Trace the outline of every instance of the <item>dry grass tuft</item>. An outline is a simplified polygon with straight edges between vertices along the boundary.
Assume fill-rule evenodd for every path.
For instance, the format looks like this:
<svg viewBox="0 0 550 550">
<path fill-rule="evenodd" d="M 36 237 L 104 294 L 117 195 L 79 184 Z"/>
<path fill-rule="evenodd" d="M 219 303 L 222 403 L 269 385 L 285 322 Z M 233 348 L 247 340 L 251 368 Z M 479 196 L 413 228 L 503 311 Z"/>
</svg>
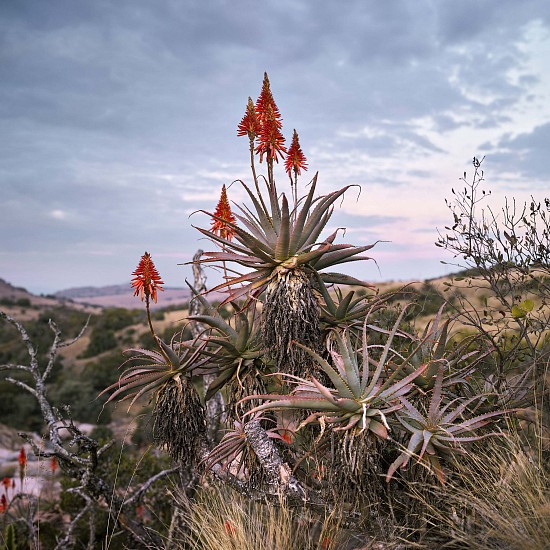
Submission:
<svg viewBox="0 0 550 550">
<path fill-rule="evenodd" d="M 522 448 L 520 435 L 513 434 L 504 441 L 495 439 L 486 441 L 469 455 L 457 461 L 455 473 L 444 487 L 431 487 L 429 491 L 415 490 L 412 496 L 421 501 L 425 507 L 428 530 L 428 538 L 442 541 L 442 548 L 467 548 L 475 550 L 544 550 L 548 548 L 550 537 L 550 467 L 543 461 L 539 461 L 531 449 Z"/>
<path fill-rule="evenodd" d="M 226 488 L 213 486 L 200 489 L 191 507 L 180 496 L 178 506 L 183 511 L 181 524 L 177 527 L 172 543 L 177 543 L 179 548 L 191 548 L 205 550 L 233 549 L 238 550 L 331 550 L 349 548 L 361 548 L 366 547 L 359 542 L 353 544 L 351 534 L 342 529 L 341 519 L 335 513 L 324 516 L 316 517 L 311 511 L 289 507 L 282 501 L 276 506 L 251 501 Z"/>
</svg>

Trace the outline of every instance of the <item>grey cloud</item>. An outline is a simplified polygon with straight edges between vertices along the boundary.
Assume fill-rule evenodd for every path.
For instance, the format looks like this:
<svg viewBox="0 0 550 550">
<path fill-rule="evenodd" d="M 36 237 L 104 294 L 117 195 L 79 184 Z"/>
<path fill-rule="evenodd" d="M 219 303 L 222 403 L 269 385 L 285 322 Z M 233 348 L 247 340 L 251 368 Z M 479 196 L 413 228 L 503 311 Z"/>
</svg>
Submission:
<svg viewBox="0 0 550 550">
<path fill-rule="evenodd" d="M 438 39 L 444 44 L 463 44 L 468 41 L 477 40 L 485 42 L 497 38 L 511 44 L 517 37 L 522 25 L 537 18 L 547 25 L 550 21 L 550 9 L 538 0 L 525 0 L 521 2 L 514 0 L 501 0 L 497 2 L 480 2 L 476 0 L 464 0 L 457 2 L 450 0 L 445 0 L 438 2 L 437 17 Z"/>
<path fill-rule="evenodd" d="M 548 183 L 550 179 L 550 158 L 548 154 L 548 143 L 550 143 L 550 122 L 536 127 L 531 133 L 523 133 L 516 136 L 505 134 L 496 144 L 486 143 L 482 145 L 482 149 L 492 164 L 499 169 L 507 172 L 516 173 L 524 177 Z"/>
</svg>

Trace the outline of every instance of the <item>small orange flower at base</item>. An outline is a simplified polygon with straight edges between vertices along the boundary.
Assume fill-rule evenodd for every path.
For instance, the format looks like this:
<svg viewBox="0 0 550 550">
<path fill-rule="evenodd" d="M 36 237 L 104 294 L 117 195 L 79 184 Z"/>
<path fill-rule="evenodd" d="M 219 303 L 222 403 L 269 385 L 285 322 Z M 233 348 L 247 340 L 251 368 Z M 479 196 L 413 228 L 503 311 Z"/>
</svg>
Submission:
<svg viewBox="0 0 550 550">
<path fill-rule="evenodd" d="M 50 463 L 50 467 L 52 474 L 55 474 L 58 468 L 58 465 L 56 457 L 54 457 L 56 456 L 52 457 Z"/>
<path fill-rule="evenodd" d="M 4 493 L 0 499 L 0 513 L 5 513 L 7 509 L 8 505 L 7 499 L 5 494 Z"/>
<path fill-rule="evenodd" d="M 283 430 L 281 434 L 281 437 L 286 443 L 290 445 L 292 440 L 291 432 L 287 430 Z"/>
<path fill-rule="evenodd" d="M 235 224 L 236 220 L 231 210 L 227 195 L 226 187 L 223 184 L 220 199 L 214 212 L 214 218 L 211 227 L 211 231 L 216 234 L 225 239 L 230 240 L 234 237 L 235 231 L 230 224 Z"/>
<path fill-rule="evenodd" d="M 26 471 L 27 459 L 26 453 L 24 447 L 22 447 L 20 451 L 18 459 L 19 467 L 19 473 L 21 485 L 23 484 L 23 482 L 25 475 Z"/>
<path fill-rule="evenodd" d="M 150 296 L 156 304 L 157 300 L 157 290 L 164 290 L 158 286 L 164 284 L 153 262 L 149 253 L 145 252 L 140 261 L 137 268 L 132 274 L 134 277 L 131 282 L 131 286 L 135 288 L 134 297 L 139 295 L 142 302 L 145 298 L 148 300 Z"/>
<path fill-rule="evenodd" d="M 234 524 L 230 521 L 229 520 L 225 520 L 224 525 L 225 532 L 232 537 L 234 537 L 236 533 L 236 528 Z"/>
<path fill-rule="evenodd" d="M 1 482 L 1 483 L 4 487 L 5 492 L 7 493 L 7 492 L 10 488 L 12 484 L 12 482 L 11 478 L 7 477 L 4 477 Z"/>
</svg>

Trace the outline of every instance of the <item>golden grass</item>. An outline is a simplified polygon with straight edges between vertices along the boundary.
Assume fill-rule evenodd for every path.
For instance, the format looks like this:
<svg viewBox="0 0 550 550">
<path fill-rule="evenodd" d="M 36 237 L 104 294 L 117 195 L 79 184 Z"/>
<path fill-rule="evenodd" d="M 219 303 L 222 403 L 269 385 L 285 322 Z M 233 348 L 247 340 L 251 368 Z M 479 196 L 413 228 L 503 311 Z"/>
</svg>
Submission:
<svg viewBox="0 0 550 550">
<path fill-rule="evenodd" d="M 457 461 L 455 473 L 444 487 L 432 486 L 428 491 L 412 486 L 411 495 L 424 506 L 426 516 L 428 539 L 436 538 L 441 541 L 441 548 L 466 548 L 474 550 L 546 550 L 550 543 L 550 465 L 538 459 L 540 455 L 531 448 L 525 448 L 518 434 L 514 433 L 504 441 L 495 439 L 489 440 L 468 456 Z"/>
<path fill-rule="evenodd" d="M 183 511 L 181 524 L 177 529 L 171 544 L 178 548 L 193 548 L 204 550 L 234 549 L 239 550 L 331 550 L 351 546 L 343 546 L 349 538 L 341 528 L 341 521 L 335 513 L 318 518 L 308 511 L 296 508 L 291 508 L 281 501 L 277 506 L 252 502 L 229 489 L 215 486 L 200 489 L 191 507 L 185 505 L 184 499 L 180 504 Z"/>
</svg>

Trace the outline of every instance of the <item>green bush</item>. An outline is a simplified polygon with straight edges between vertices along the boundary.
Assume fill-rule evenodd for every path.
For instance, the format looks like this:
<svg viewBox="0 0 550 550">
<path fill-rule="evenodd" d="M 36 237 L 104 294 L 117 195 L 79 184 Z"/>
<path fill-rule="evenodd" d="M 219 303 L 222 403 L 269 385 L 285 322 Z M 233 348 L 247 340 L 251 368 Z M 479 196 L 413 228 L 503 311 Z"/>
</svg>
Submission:
<svg viewBox="0 0 550 550">
<path fill-rule="evenodd" d="M 113 349 L 117 347 L 117 340 L 113 331 L 108 329 L 99 329 L 95 327 L 91 335 L 90 341 L 86 349 L 82 355 L 83 358 L 90 358 Z"/>
</svg>

